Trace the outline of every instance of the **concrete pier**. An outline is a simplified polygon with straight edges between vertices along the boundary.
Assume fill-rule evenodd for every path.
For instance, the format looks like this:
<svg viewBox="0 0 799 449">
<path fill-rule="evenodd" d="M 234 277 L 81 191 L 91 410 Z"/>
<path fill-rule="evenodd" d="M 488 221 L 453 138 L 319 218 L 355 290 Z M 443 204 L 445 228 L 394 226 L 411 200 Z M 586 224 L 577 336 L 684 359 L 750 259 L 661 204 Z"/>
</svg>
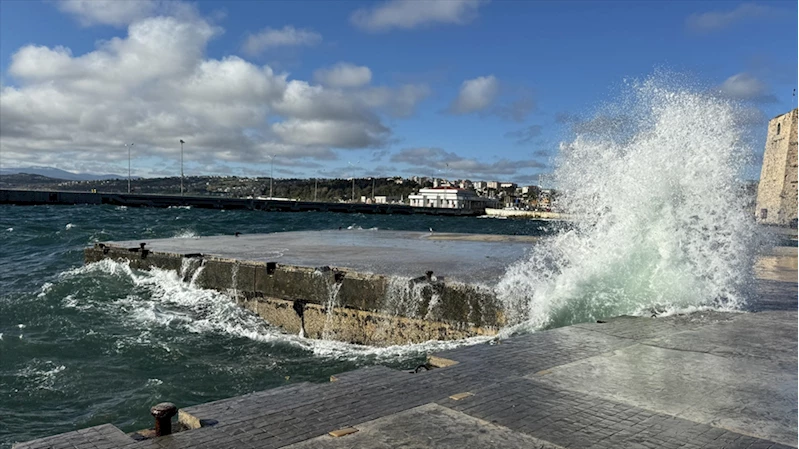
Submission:
<svg viewBox="0 0 799 449">
<path fill-rule="evenodd" d="M 509 262 L 521 258 L 535 241 L 534 237 L 362 230 L 340 230 L 249 235 L 102 243 L 85 250 L 85 260 L 92 263 L 107 258 L 128 261 L 133 268 L 148 269 L 153 267 L 178 271 L 186 281 L 193 280 L 197 286 L 227 292 L 242 306 L 258 314 L 271 324 L 313 338 L 325 338 L 370 345 L 401 344 L 431 340 L 457 339 L 480 335 L 494 335 L 505 321 L 492 289 Z"/>
</svg>

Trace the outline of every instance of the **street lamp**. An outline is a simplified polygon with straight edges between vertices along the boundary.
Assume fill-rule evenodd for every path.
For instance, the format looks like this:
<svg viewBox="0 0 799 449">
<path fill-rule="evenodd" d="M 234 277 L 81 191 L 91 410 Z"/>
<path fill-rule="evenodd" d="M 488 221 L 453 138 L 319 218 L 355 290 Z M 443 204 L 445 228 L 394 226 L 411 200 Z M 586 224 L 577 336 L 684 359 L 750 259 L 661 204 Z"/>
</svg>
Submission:
<svg viewBox="0 0 799 449">
<path fill-rule="evenodd" d="M 127 148 L 128 152 L 128 187 L 127 191 L 130 195 L 131 191 L 131 148 L 134 144 L 135 143 L 131 143 L 129 144 L 124 144 Z"/>
<path fill-rule="evenodd" d="M 355 203 L 354 202 L 355 194 L 355 179 L 354 172 L 355 166 L 351 163 L 353 162 L 348 162 L 351 168 L 352 184 L 351 202 Z M 356 162 L 359 163 L 360 161 Z"/>
<path fill-rule="evenodd" d="M 319 172 L 320 173 L 325 173 L 325 171 L 324 170 L 320 170 L 317 174 L 317 177 L 315 177 L 314 196 L 314 202 L 318 201 L 317 200 L 318 179 Z"/>
<path fill-rule="evenodd" d="M 181 185 L 180 183 L 181 196 L 185 195 L 184 194 L 184 181 L 183 160 L 183 146 L 185 142 L 183 139 L 180 139 L 181 149 L 181 156 L 180 160 L 181 166 Z"/>
<path fill-rule="evenodd" d="M 270 158 L 270 192 L 269 199 L 271 200 L 273 197 L 273 175 L 274 159 L 276 155 L 272 154 L 274 155 L 269 156 Z"/>
</svg>

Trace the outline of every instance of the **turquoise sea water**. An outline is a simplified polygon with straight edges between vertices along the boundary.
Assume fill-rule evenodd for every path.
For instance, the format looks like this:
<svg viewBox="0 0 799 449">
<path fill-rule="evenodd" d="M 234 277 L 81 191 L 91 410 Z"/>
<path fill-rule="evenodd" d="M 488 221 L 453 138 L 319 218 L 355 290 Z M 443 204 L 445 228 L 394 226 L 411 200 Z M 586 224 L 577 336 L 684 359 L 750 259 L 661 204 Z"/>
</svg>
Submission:
<svg viewBox="0 0 799 449">
<path fill-rule="evenodd" d="M 313 341 L 282 333 L 252 315 L 236 308 L 222 294 L 191 288 L 169 272 L 137 272 L 115 262 L 83 266 L 83 249 L 95 242 L 230 234 L 234 232 L 260 233 L 348 228 L 355 233 L 374 228 L 401 230 L 534 235 L 549 234 L 550 225 L 540 221 L 418 216 L 357 215 L 328 213 L 275 213 L 251 211 L 216 211 L 185 209 L 131 209 L 109 206 L 0 206 L 0 411 L 0 446 L 110 422 L 128 432 L 152 426 L 149 406 L 165 400 L 186 406 L 301 381 L 323 382 L 336 373 L 376 363 L 409 370 L 422 362 L 427 352 L 453 343 L 437 343 L 380 349 L 352 346 L 334 342 Z"/>
</svg>

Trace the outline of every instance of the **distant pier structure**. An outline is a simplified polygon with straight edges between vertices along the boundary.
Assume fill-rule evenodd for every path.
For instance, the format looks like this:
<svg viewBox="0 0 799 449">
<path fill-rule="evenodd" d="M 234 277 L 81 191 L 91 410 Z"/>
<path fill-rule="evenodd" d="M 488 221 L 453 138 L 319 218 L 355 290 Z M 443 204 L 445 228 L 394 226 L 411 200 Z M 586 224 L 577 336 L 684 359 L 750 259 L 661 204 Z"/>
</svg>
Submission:
<svg viewBox="0 0 799 449">
<path fill-rule="evenodd" d="M 797 124 L 798 108 L 774 118 L 768 123 L 768 132 L 760 180 L 758 188 L 756 212 L 757 219 L 759 223 L 797 227 Z"/>
</svg>

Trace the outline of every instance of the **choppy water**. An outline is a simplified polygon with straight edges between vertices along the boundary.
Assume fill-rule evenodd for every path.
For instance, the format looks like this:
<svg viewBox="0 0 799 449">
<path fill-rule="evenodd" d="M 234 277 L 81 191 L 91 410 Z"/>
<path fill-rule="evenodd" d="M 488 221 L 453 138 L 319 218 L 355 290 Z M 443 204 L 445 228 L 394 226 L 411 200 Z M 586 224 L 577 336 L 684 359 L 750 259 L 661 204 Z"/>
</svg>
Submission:
<svg viewBox="0 0 799 449">
<path fill-rule="evenodd" d="M 382 364 L 402 369 L 418 366 L 427 351 L 463 343 L 436 343 L 377 349 L 333 342 L 308 340 L 279 332 L 256 317 L 232 305 L 226 296 L 181 282 L 176 273 L 164 271 L 142 272 L 130 270 L 126 265 L 106 261 L 84 267 L 82 249 L 98 241 L 203 236 L 236 232 L 253 233 L 350 228 L 353 234 L 375 228 L 400 230 L 484 233 L 539 235 L 547 225 L 543 222 L 446 217 L 374 216 L 325 213 L 282 213 L 180 209 L 138 209 L 108 206 L 0 207 L 0 423 L 0 448 L 13 443 L 110 422 L 128 432 L 151 426 L 150 405 L 166 400 L 185 406 L 300 381 L 323 382 L 336 373 L 371 364 Z"/>
</svg>

